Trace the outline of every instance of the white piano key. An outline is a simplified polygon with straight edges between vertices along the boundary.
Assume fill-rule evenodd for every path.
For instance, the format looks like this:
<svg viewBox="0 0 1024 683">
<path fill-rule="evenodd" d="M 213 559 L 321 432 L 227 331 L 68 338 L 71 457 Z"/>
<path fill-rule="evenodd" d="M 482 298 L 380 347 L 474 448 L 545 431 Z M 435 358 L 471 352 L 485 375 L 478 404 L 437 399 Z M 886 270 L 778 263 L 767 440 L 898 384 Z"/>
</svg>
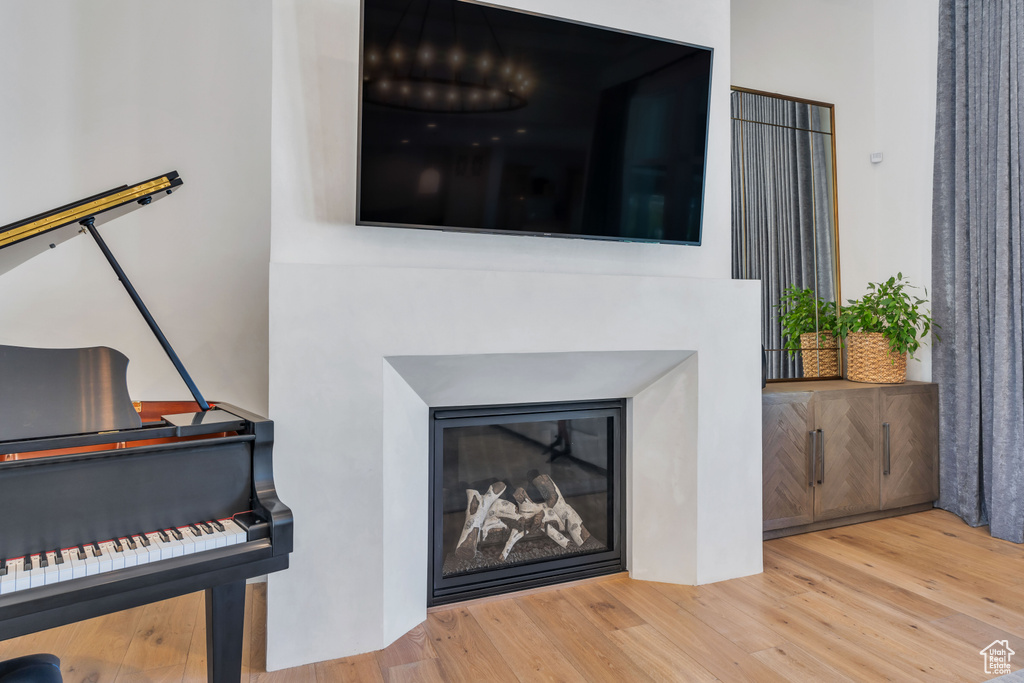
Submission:
<svg viewBox="0 0 1024 683">
<path fill-rule="evenodd" d="M 155 557 L 151 556 L 151 561 L 157 561 L 168 560 L 173 557 L 173 547 L 169 540 L 167 542 L 163 541 L 157 531 L 145 534 L 152 547 L 158 548 L 159 554 Z"/>
<path fill-rule="evenodd" d="M 59 566 L 57 563 L 57 553 L 54 551 L 50 551 L 45 554 L 47 559 L 47 566 L 44 570 L 44 585 L 56 583 L 59 581 Z"/>
<path fill-rule="evenodd" d="M 36 554 L 31 556 L 32 568 L 28 573 L 30 580 L 30 587 L 34 588 L 44 585 L 45 579 L 45 571 L 40 562 L 40 554 Z"/>
<path fill-rule="evenodd" d="M 158 561 L 160 560 L 160 548 L 153 543 L 148 534 L 134 535 L 137 546 L 136 552 L 138 564 L 145 564 Z"/>
<path fill-rule="evenodd" d="M 136 561 L 137 565 L 147 564 L 149 561 L 149 549 L 143 545 L 143 535 L 132 535 L 131 538 L 135 545 Z"/>
<path fill-rule="evenodd" d="M 182 539 L 178 542 L 182 544 L 185 555 L 194 554 L 197 550 L 197 548 L 189 527 L 177 527 L 178 532 L 182 535 Z"/>
<path fill-rule="evenodd" d="M 186 535 L 192 538 L 197 553 L 198 552 L 202 552 L 212 547 L 208 545 L 207 537 L 201 529 L 201 528 L 194 524 L 192 524 L 187 527 L 188 531 Z"/>
<path fill-rule="evenodd" d="M 184 555 L 184 546 L 183 542 L 176 539 L 169 528 L 164 531 L 170 540 L 168 542 L 171 547 L 172 553 L 171 557 L 179 557 Z"/>
<path fill-rule="evenodd" d="M 31 578 L 28 571 L 25 570 L 24 565 L 24 557 L 20 558 L 16 558 L 15 562 L 17 570 L 15 589 L 16 591 L 25 590 L 31 587 Z"/>
<path fill-rule="evenodd" d="M 75 578 L 73 572 L 73 565 L 72 556 L 74 551 L 67 549 L 62 549 L 61 554 L 64 563 L 58 565 L 58 581 L 66 581 Z"/>
<path fill-rule="evenodd" d="M 0 577 L 0 595 L 11 593 L 16 590 L 17 572 L 17 562 L 8 560 L 6 565 L 7 569 L 6 575 Z"/>
<path fill-rule="evenodd" d="M 98 556 L 96 556 L 91 544 L 90 543 L 83 546 L 85 551 L 86 556 L 85 563 L 87 576 L 92 576 L 100 573 L 100 560 Z"/>
<path fill-rule="evenodd" d="M 208 522 L 207 524 L 212 531 L 212 538 L 214 543 L 214 547 L 218 548 L 227 547 L 227 532 L 217 530 L 215 526 Z"/>
<path fill-rule="evenodd" d="M 106 552 L 106 549 L 101 546 L 98 552 L 96 546 L 90 543 L 86 550 L 91 554 L 94 554 L 99 561 L 99 573 L 105 573 L 112 570 L 112 560 L 110 554 Z"/>
<path fill-rule="evenodd" d="M 25 570 L 23 565 L 19 559 L 17 570 L 17 574 L 15 587 L 15 591 L 26 590 L 31 587 L 31 578 L 28 571 Z"/>
<path fill-rule="evenodd" d="M 119 537 L 119 541 L 122 547 L 122 554 L 126 568 L 137 566 L 138 560 L 136 550 L 131 548 L 128 537 Z"/>
<path fill-rule="evenodd" d="M 238 524 L 232 519 L 228 518 L 226 519 L 219 520 L 224 526 L 229 539 L 228 545 L 233 545 L 247 542 L 247 532 Z"/>
<path fill-rule="evenodd" d="M 72 576 L 75 579 L 82 578 L 88 575 L 87 556 L 84 558 L 80 556 L 80 550 L 77 546 L 68 550 L 71 556 Z"/>
<path fill-rule="evenodd" d="M 216 540 L 213 534 L 213 529 L 207 522 L 198 522 L 194 525 L 201 531 L 203 541 L 207 550 L 213 550 L 216 546 Z"/>
<path fill-rule="evenodd" d="M 8 572 L 0 580 L 0 594 L 5 594 L 164 560 L 247 542 L 247 531 L 231 517 L 213 521 L 207 520 L 192 524 L 124 537 L 100 543 L 86 542 L 79 546 L 57 551 L 44 551 L 7 561 Z M 45 556 L 47 565 L 43 568 L 41 561 Z M 26 559 L 32 568 L 26 570 Z M 175 538 L 175 532 L 181 535 L 181 539 Z"/>
<path fill-rule="evenodd" d="M 115 571 L 126 568 L 125 553 L 126 547 L 117 539 L 112 539 L 109 543 L 111 544 L 113 569 Z"/>
<path fill-rule="evenodd" d="M 110 567 L 107 571 L 123 569 L 125 565 L 123 555 L 117 551 L 112 541 L 106 541 L 99 544 L 103 555 L 102 559 L 109 563 Z"/>
</svg>

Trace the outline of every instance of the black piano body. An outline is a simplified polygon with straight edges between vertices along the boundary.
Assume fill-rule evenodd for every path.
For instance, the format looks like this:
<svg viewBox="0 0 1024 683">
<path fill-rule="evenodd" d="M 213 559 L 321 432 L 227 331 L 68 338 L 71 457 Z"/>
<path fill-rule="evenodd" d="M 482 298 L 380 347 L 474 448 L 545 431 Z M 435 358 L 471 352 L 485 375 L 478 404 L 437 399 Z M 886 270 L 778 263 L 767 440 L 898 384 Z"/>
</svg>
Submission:
<svg viewBox="0 0 1024 683">
<path fill-rule="evenodd" d="M 86 230 L 96 241 L 192 393 L 196 402 L 131 403 L 126 384 L 127 358 L 112 349 L 33 349 L 0 345 L 0 641 L 200 590 L 206 590 L 208 680 L 214 683 L 236 683 L 240 680 L 246 580 L 287 568 L 292 545 L 292 513 L 278 498 L 273 478 L 274 422 L 230 404 L 205 401 L 97 232 L 96 225 L 170 194 L 182 184 L 175 172 L 130 187 L 124 186 L 0 228 L 0 265 L 8 269 L 33 253 L 31 237 L 44 234 L 55 243 Z M 89 575 L 62 578 L 66 565 L 39 580 L 41 558 L 76 557 L 75 567 L 90 561 Z M 142 561 L 151 536 L 168 556 Z M 140 545 L 135 566 L 127 562 L 128 552 L 118 540 Z M 101 553 L 111 542 L 120 548 L 116 553 Z M 15 573 L 28 583 L 7 582 Z M 234 534 L 224 542 L 225 526 Z M 158 537 L 171 538 L 165 549 Z M 25 559 L 35 560 L 27 573 Z"/>
<path fill-rule="evenodd" d="M 214 682 L 240 680 L 246 580 L 287 568 L 292 544 L 291 512 L 277 497 L 272 472 L 273 422 L 234 406 L 219 403 L 212 411 L 180 414 L 129 431 L 0 442 L 0 558 L 9 559 L 211 520 L 234 518 L 247 532 L 247 542 L 0 595 L 0 640 L 10 638 L 189 593 L 206 589 L 208 679 Z"/>
</svg>

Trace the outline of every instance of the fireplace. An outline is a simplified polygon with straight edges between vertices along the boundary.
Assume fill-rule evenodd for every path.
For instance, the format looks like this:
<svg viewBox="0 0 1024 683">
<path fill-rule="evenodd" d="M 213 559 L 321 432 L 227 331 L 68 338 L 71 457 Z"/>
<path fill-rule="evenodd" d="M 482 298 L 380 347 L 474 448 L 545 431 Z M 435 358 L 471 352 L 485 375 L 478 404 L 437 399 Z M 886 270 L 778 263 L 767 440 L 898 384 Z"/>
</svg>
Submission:
<svg viewBox="0 0 1024 683">
<path fill-rule="evenodd" d="M 623 549 L 624 519 L 624 400 L 493 406 L 431 410 L 429 606 L 626 570 Z"/>
<path fill-rule="evenodd" d="M 429 541 L 431 408 L 624 398 L 626 533 L 621 553 L 632 579 L 696 585 L 761 571 L 760 432 L 735 426 L 760 423 L 759 354 L 748 352 L 757 347 L 760 293 L 757 282 L 668 277 L 379 267 L 274 263 L 271 267 L 274 331 L 272 335 L 272 405 L 281 460 L 274 465 L 281 493 L 298 492 L 290 502 L 297 519 L 295 557 L 289 571 L 268 576 L 268 665 L 276 669 L 382 649 L 426 620 L 431 549 Z M 350 520 L 346 543 L 327 542 L 340 520 Z M 726 305 L 735 315 L 715 315 Z"/>
</svg>

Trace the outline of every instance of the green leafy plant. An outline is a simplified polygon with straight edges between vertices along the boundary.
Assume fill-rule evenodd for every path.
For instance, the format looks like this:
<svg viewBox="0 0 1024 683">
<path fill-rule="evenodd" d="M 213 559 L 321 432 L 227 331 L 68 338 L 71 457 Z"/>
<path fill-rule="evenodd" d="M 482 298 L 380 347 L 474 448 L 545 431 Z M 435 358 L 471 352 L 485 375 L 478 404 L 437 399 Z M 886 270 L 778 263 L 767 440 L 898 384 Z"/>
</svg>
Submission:
<svg viewBox="0 0 1024 683">
<path fill-rule="evenodd" d="M 784 340 L 784 347 L 794 356 L 801 348 L 800 335 L 805 333 L 822 332 L 829 332 L 834 334 L 837 327 L 837 318 L 835 302 L 823 300 L 817 297 L 815 291 L 810 288 L 801 289 L 795 285 L 791 285 L 784 290 L 777 307 Z"/>
<path fill-rule="evenodd" d="M 920 347 L 922 339 L 935 327 L 929 311 L 925 306 L 928 300 L 913 295 L 908 290 L 919 289 L 903 279 L 902 272 L 884 282 L 867 284 L 867 294 L 859 299 L 848 300 L 848 305 L 843 307 L 838 317 L 837 334 L 844 339 L 850 332 L 882 333 L 888 341 L 892 353 L 899 354 L 905 353 L 911 358 Z"/>
</svg>

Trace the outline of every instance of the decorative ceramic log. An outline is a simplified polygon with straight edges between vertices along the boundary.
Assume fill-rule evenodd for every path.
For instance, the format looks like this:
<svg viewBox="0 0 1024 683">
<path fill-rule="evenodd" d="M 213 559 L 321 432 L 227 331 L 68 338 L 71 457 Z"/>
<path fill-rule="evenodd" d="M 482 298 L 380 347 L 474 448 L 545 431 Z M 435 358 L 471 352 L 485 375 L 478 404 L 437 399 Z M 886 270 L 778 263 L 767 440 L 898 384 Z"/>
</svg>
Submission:
<svg viewBox="0 0 1024 683">
<path fill-rule="evenodd" d="M 532 501 L 529 497 L 524 488 L 519 487 L 512 494 L 518 505 L 518 509 L 524 516 L 534 514 L 540 510 L 540 506 Z"/>
<path fill-rule="evenodd" d="M 532 522 L 526 526 L 538 529 L 544 524 L 551 523 L 556 524 L 561 530 L 565 530 L 563 522 L 551 508 L 544 504 L 538 504 L 532 501 L 523 488 L 519 488 L 512 494 L 519 504 L 518 507 L 523 519 L 528 519 Z"/>
<path fill-rule="evenodd" d="M 580 546 L 589 538 L 590 534 L 584 526 L 581 517 L 564 499 L 558 487 L 548 475 L 540 475 L 533 480 L 533 484 L 545 498 L 545 506 L 551 509 L 556 516 L 565 524 L 559 527 L 568 533 L 575 543 Z"/>
<path fill-rule="evenodd" d="M 513 547 L 525 534 L 521 531 L 517 529 L 512 529 L 501 554 L 501 560 L 505 561 Z"/>
<path fill-rule="evenodd" d="M 497 517 L 489 514 L 486 518 L 482 528 L 482 533 L 480 539 L 481 543 L 485 541 L 491 532 L 502 530 L 507 530 L 508 527 L 504 521 Z"/>
<path fill-rule="evenodd" d="M 567 538 L 552 525 L 545 525 L 545 531 L 548 536 L 564 549 L 569 545 L 569 539 Z"/>
<path fill-rule="evenodd" d="M 488 513 L 488 517 L 495 517 L 517 521 L 521 519 L 522 515 L 515 504 L 504 499 L 498 498 L 492 505 Z"/>
<path fill-rule="evenodd" d="M 477 545 L 484 534 L 484 525 L 491 507 L 507 487 L 503 482 L 495 482 L 489 488 L 485 494 L 481 495 L 477 490 L 467 489 L 467 497 L 468 501 L 465 524 L 455 551 L 456 557 L 462 560 L 472 559 L 476 553 Z"/>
<path fill-rule="evenodd" d="M 481 542 L 485 541 L 490 533 L 497 530 L 505 530 L 510 527 L 503 520 L 519 521 L 522 517 L 515 504 L 502 498 L 499 498 L 494 501 L 489 510 L 485 521 L 483 527 Z"/>
</svg>

